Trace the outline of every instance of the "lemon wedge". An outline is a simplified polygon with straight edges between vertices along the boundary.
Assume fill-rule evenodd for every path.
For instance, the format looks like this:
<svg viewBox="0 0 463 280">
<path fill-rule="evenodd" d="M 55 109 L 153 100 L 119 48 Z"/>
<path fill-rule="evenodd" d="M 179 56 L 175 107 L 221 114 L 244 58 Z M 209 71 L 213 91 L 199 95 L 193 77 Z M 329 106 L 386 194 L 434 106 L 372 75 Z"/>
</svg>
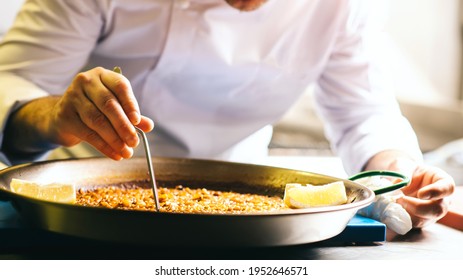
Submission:
<svg viewBox="0 0 463 280">
<path fill-rule="evenodd" d="M 300 184 L 287 184 L 285 190 L 284 201 L 287 206 L 291 208 L 305 208 L 321 206 L 329 206 L 345 204 L 347 201 L 346 189 L 344 183 L 340 181 L 335 182 L 324 185 L 309 185 L 303 186 Z"/>
<path fill-rule="evenodd" d="M 74 203 L 76 200 L 76 190 L 74 185 L 70 184 L 57 183 L 43 184 L 38 183 L 25 180 L 17 179 L 13 178 L 10 184 L 11 191 L 22 195 L 39 199 L 57 202 L 70 203 Z"/>
</svg>

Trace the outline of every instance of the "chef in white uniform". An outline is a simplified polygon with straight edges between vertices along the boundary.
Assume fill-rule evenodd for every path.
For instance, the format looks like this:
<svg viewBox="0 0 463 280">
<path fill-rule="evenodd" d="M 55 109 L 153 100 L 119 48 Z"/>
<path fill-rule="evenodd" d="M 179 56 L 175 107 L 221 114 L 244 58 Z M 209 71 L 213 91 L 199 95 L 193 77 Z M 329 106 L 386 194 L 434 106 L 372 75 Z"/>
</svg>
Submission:
<svg viewBox="0 0 463 280">
<path fill-rule="evenodd" d="M 414 226 L 419 227 L 434 222 L 446 213 L 448 205 L 447 198 L 455 188 L 452 178 L 443 171 L 424 165 L 416 136 L 409 123 L 402 115 L 395 99 L 382 76 L 374 48 L 378 33 L 372 1 L 322 0 L 289 1 L 283 0 L 250 0 L 246 1 L 202 0 L 27 0 L 0 46 L 0 117 L 3 160 L 11 164 L 42 159 L 54 148 L 87 142 L 103 154 L 116 160 L 131 157 L 138 140 L 133 124 L 148 132 L 156 125 L 154 132 L 149 134 L 153 155 L 204 158 L 249 162 L 266 155 L 272 131 L 270 126 L 281 117 L 310 85 L 315 85 L 316 109 L 326 125 L 326 133 L 334 151 L 343 161 L 346 171 L 350 174 L 366 169 L 391 169 L 413 175 L 413 181 L 401 203 L 413 216 Z M 123 70 L 123 76 L 110 70 L 119 65 Z"/>
</svg>

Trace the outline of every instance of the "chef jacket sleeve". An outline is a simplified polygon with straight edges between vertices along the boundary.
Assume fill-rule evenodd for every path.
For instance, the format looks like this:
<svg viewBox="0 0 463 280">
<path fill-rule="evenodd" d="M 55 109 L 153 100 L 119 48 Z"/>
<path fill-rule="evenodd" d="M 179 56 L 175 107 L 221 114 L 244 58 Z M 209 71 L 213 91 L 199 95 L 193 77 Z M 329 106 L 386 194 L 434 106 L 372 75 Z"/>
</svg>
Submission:
<svg viewBox="0 0 463 280">
<path fill-rule="evenodd" d="M 13 24 L 12 28 L 8 31 L 0 44 L 0 122 L 1 128 L 0 139 L 3 143 L 3 134 L 6 122 L 10 113 L 20 105 L 29 100 L 50 95 L 58 95 L 63 93 L 76 73 L 85 65 L 91 51 L 99 38 L 104 21 L 102 10 L 103 1 L 36 0 L 27 0 L 20 10 Z M 2 159 L 10 164 L 39 159 L 45 154 L 27 155 L 16 158 Z"/>
<path fill-rule="evenodd" d="M 314 94 L 316 109 L 325 123 L 326 136 L 330 141 L 333 150 L 342 160 L 347 174 L 353 174 L 360 171 L 371 157 L 381 151 L 392 149 L 401 151 L 418 160 L 423 160 L 416 135 L 407 119 L 402 115 L 385 68 L 387 57 L 384 33 L 381 29 L 380 20 L 385 18 L 372 7 L 352 5 L 345 17 L 339 24 L 339 32 L 329 59 L 323 72 L 318 79 Z M 375 5 L 372 1 L 363 1 L 364 4 Z"/>
</svg>

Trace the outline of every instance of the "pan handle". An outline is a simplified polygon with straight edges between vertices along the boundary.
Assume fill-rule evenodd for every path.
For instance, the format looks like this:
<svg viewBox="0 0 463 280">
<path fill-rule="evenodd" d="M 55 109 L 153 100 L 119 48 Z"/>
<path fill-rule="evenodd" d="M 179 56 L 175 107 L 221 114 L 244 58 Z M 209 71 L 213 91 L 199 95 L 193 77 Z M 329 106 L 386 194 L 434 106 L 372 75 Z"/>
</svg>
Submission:
<svg viewBox="0 0 463 280">
<path fill-rule="evenodd" d="M 377 195 L 393 191 L 401 188 L 409 184 L 410 183 L 410 179 L 406 176 L 400 173 L 392 171 L 382 170 L 369 170 L 357 174 L 350 177 L 348 179 L 352 181 L 362 178 L 375 176 L 379 176 L 394 177 L 403 179 L 400 182 L 381 188 L 374 190 L 375 195 Z"/>
</svg>

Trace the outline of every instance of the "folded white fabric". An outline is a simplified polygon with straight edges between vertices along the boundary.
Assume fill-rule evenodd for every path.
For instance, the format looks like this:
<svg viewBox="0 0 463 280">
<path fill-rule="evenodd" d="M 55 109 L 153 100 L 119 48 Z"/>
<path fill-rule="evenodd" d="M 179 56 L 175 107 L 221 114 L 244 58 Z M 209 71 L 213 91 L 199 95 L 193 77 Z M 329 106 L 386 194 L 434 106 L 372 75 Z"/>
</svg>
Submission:
<svg viewBox="0 0 463 280">
<path fill-rule="evenodd" d="M 374 219 L 383 223 L 390 229 L 398 234 L 403 235 L 412 229 L 412 224 L 411 217 L 401 205 L 396 202 L 399 197 L 404 196 L 400 189 L 392 192 L 376 195 L 374 202 L 367 207 L 363 208 L 358 211 L 360 215 Z M 368 187 L 373 190 L 391 185 L 391 181 L 378 177 L 369 177 L 356 180 L 354 181 Z"/>
</svg>

